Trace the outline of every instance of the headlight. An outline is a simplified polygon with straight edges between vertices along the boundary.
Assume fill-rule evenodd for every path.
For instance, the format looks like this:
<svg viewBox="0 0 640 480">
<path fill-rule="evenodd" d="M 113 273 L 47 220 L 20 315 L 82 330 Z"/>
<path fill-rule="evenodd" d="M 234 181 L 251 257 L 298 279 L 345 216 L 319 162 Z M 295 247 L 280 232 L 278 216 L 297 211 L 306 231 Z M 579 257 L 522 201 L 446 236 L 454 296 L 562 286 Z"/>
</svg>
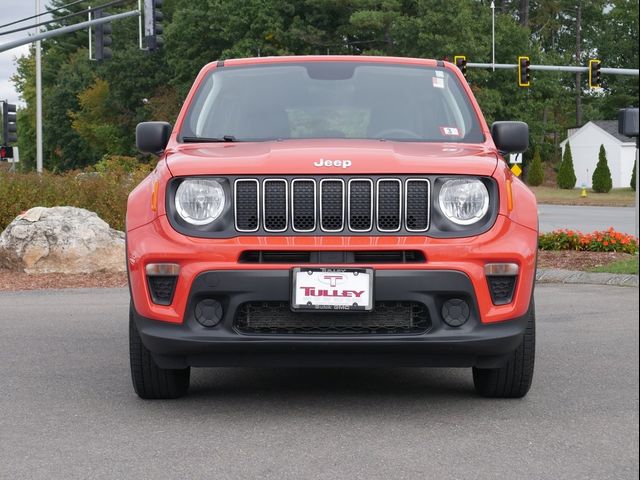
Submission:
<svg viewBox="0 0 640 480">
<path fill-rule="evenodd" d="M 210 179 L 186 179 L 177 188 L 175 199 L 175 204 L 176 210 L 181 218 L 187 222 L 194 225 L 203 225 L 211 223 L 221 215 L 225 205 L 225 195 L 223 187 L 218 181 Z"/>
<path fill-rule="evenodd" d="M 445 181 L 440 190 L 439 201 L 440 208 L 443 214 L 451 221 L 459 225 L 470 225 L 480 220 L 487 213 L 489 206 L 489 195 L 486 186 L 480 180 L 471 178 L 465 178 L 463 179 L 454 179 Z"/>
</svg>

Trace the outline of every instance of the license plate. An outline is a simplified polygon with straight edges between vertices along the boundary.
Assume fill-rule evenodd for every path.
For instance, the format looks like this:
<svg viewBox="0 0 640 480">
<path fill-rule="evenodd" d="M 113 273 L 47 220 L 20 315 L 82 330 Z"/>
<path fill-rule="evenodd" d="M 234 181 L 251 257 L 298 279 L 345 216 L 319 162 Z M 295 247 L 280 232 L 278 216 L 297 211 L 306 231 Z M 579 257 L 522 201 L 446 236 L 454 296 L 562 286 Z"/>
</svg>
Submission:
<svg viewBox="0 0 640 480">
<path fill-rule="evenodd" d="M 294 268 L 292 278 L 292 298 L 291 305 L 293 310 L 373 310 L 373 269 L 313 268 Z"/>
</svg>

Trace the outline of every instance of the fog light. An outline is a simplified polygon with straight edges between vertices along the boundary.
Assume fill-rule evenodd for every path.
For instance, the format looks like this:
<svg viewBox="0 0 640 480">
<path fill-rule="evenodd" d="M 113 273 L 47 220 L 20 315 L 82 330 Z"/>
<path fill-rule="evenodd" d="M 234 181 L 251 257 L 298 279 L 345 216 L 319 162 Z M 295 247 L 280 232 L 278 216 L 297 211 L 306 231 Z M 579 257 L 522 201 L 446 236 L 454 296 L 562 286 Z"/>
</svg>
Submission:
<svg viewBox="0 0 640 480">
<path fill-rule="evenodd" d="M 463 325 L 468 320 L 470 313 L 470 309 L 468 303 L 464 300 L 455 298 L 445 301 L 442 308 L 442 317 L 446 324 L 452 327 L 458 327 Z"/>
<path fill-rule="evenodd" d="M 214 299 L 206 299 L 198 302 L 195 309 L 195 316 L 197 321 L 205 327 L 212 327 L 218 324 L 222 318 L 223 314 L 223 309 L 221 303 Z"/>
</svg>

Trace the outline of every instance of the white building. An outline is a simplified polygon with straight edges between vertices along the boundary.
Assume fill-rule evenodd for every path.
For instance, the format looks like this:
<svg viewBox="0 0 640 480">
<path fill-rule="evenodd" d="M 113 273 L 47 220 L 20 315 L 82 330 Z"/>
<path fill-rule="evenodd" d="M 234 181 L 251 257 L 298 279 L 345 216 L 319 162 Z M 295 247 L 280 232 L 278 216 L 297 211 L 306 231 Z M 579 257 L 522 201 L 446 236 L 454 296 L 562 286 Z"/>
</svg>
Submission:
<svg viewBox="0 0 640 480">
<path fill-rule="evenodd" d="M 575 173 L 577 178 L 576 187 L 580 188 L 584 185 L 589 189 L 592 185 L 592 176 L 597 164 L 600 146 L 604 145 L 607 156 L 608 165 L 611 172 L 613 188 L 629 188 L 635 159 L 635 139 L 618 134 L 618 123 L 616 119 L 610 121 L 592 121 L 577 129 L 570 129 L 568 138 L 559 144 L 564 155 L 566 142 L 570 143 Z"/>
</svg>

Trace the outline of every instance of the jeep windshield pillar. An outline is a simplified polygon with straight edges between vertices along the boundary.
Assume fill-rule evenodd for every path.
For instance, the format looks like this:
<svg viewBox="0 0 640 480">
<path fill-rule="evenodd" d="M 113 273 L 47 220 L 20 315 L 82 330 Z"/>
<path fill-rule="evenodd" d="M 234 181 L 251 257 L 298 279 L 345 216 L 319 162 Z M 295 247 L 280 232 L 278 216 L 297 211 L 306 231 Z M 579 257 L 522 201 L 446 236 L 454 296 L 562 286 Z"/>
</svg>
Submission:
<svg viewBox="0 0 640 480">
<path fill-rule="evenodd" d="M 465 79 L 453 64 L 425 59 L 354 56 L 310 56 L 236 59 L 210 63 L 201 70 L 173 127 L 163 122 L 140 123 L 135 134 L 139 150 L 159 155 L 158 167 L 130 193 L 127 215 L 127 262 L 131 295 L 130 322 L 130 356 L 134 389 L 141 398 L 175 398 L 187 394 L 191 367 L 241 366 L 398 367 L 446 366 L 471 368 L 477 393 L 492 397 L 523 397 L 531 386 L 535 353 L 535 314 L 533 294 L 537 248 L 537 209 L 534 195 L 510 171 L 501 156 L 527 149 L 529 128 L 521 122 L 498 122 L 489 128 Z"/>
</svg>

